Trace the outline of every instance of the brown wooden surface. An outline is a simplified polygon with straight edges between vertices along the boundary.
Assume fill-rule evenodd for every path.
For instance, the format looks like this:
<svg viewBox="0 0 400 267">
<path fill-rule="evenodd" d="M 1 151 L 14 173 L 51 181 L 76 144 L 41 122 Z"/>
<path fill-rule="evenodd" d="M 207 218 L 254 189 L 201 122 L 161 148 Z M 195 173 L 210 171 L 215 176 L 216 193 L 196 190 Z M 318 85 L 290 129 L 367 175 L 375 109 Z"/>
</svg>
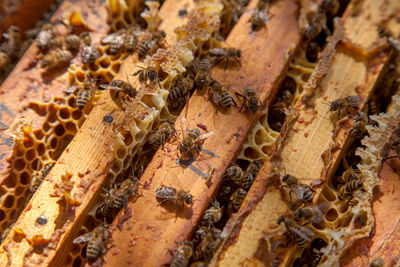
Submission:
<svg viewBox="0 0 400 267">
<path fill-rule="evenodd" d="M 196 92 L 189 101 L 187 107 L 176 121 L 176 129 L 180 132 L 182 127 L 182 118 L 186 116 L 189 129 L 195 128 L 197 123 L 201 123 L 215 133 L 206 139 L 202 149 L 211 150 L 218 158 L 212 158 L 203 152 L 200 158 L 194 165 L 205 174 L 213 166 L 216 170 L 208 187 L 203 179 L 189 168 L 183 168 L 176 165 L 177 155 L 176 148 L 181 139 L 175 140 L 167 144 L 164 151 L 158 150 L 152 161 L 141 178 L 141 183 L 146 185 L 145 189 L 141 191 L 142 196 L 133 203 L 129 203 L 128 207 L 132 212 L 132 216 L 122 224 L 122 231 L 116 227 L 123 214 L 119 214 L 111 227 L 112 231 L 112 241 L 110 248 L 105 256 L 105 266 L 127 265 L 132 266 L 159 266 L 168 262 L 172 258 L 167 249 L 174 250 L 176 243 L 189 238 L 200 217 L 220 183 L 223 172 L 238 151 L 256 117 L 233 108 L 225 113 L 216 113 L 215 108 L 210 102 L 206 94 Z M 271 18 L 266 29 L 250 34 L 249 12 L 245 12 L 228 37 L 225 45 L 242 49 L 242 66 L 240 71 L 230 70 L 213 69 L 212 76 L 223 84 L 231 84 L 230 92 L 242 90 L 247 85 L 251 86 L 257 90 L 263 103 L 270 101 L 276 91 L 281 77 L 288 65 L 290 58 L 286 58 L 285 54 L 291 45 L 297 45 L 300 40 L 297 30 L 297 23 L 296 18 L 297 6 L 294 1 L 287 0 L 278 2 L 270 8 Z M 188 191 L 193 195 L 195 200 L 192 208 L 180 211 L 175 219 L 174 213 L 158 205 L 154 193 L 161 184 L 184 189 Z M 257 1 L 251 1 L 247 9 L 254 7 Z"/>
<path fill-rule="evenodd" d="M 254 261 L 253 256 L 257 249 L 259 239 L 264 238 L 266 233 L 272 233 L 277 230 L 276 222 L 279 215 L 288 210 L 286 202 L 282 200 L 278 192 L 279 188 L 274 182 L 277 177 L 273 176 L 279 171 L 281 175 L 288 173 L 300 179 L 300 181 L 309 185 L 321 185 L 335 170 L 342 156 L 340 152 L 349 145 L 348 132 L 352 126 L 352 121 L 346 118 L 340 123 L 335 123 L 337 114 L 327 114 L 328 107 L 324 103 L 349 95 L 358 95 L 362 98 L 361 107 L 365 104 L 372 90 L 378 76 L 387 58 L 387 54 L 382 50 L 377 53 L 370 49 L 377 40 L 377 32 L 379 22 L 384 21 L 388 13 L 397 9 L 395 0 L 386 4 L 386 1 L 364 1 L 363 10 L 358 17 L 349 17 L 349 9 L 344 16 L 345 36 L 347 40 L 339 43 L 325 76 L 320 83 L 319 88 L 312 91 L 312 108 L 304 109 L 304 105 L 301 101 L 296 105 L 299 115 L 288 134 L 281 150 L 280 157 L 266 161 L 237 216 L 231 219 L 224 231 L 225 235 L 229 236 L 224 245 L 213 260 L 215 265 L 222 266 L 237 266 L 246 262 Z M 356 46 L 362 47 L 361 51 L 371 51 L 360 57 Z M 324 165 L 324 154 L 330 157 Z M 287 260 L 294 256 L 289 252 Z"/>
</svg>

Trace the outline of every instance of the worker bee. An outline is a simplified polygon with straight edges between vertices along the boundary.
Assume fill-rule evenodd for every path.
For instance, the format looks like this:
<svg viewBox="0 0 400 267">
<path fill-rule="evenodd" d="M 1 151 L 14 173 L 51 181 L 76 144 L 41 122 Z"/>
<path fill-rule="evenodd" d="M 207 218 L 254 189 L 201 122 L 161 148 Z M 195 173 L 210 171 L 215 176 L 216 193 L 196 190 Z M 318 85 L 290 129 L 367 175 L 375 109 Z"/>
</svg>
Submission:
<svg viewBox="0 0 400 267">
<path fill-rule="evenodd" d="M 194 76 L 189 75 L 176 82 L 175 83 L 169 94 L 169 99 L 175 101 L 184 96 L 189 94 L 188 93 L 193 89 L 195 83 L 193 77 Z"/>
<path fill-rule="evenodd" d="M 84 46 L 82 49 L 81 56 L 83 64 L 84 63 L 93 64 L 96 60 L 96 59 L 100 58 L 101 55 L 96 45 L 90 45 L 88 46 Z"/>
<path fill-rule="evenodd" d="M 222 216 L 223 212 L 223 207 L 220 207 L 220 205 L 217 200 L 213 200 L 211 203 L 211 207 L 206 210 L 202 218 L 202 221 L 207 224 L 212 226 L 220 220 Z"/>
<path fill-rule="evenodd" d="M 46 163 L 45 164 L 40 171 L 35 171 L 32 176 L 30 190 L 31 192 L 35 192 L 40 185 L 51 170 L 55 163 L 55 161 L 50 161 Z"/>
<path fill-rule="evenodd" d="M 360 101 L 360 97 L 358 96 L 345 96 L 347 97 L 336 99 L 338 100 L 333 101 L 328 104 L 330 106 L 329 111 L 334 111 L 338 110 L 338 119 L 340 116 L 340 111 L 343 109 L 345 109 L 348 114 L 351 109 L 358 109 L 358 105 Z"/>
<path fill-rule="evenodd" d="M 156 48 L 163 39 L 165 38 L 166 34 L 164 31 L 155 31 L 157 32 L 153 32 L 151 37 L 141 41 L 138 45 L 137 48 L 139 58 L 142 58 L 147 55 L 150 50 Z"/>
<path fill-rule="evenodd" d="M 55 37 L 53 42 L 55 47 L 60 48 L 64 48 L 71 51 L 75 51 L 79 50 L 81 40 L 80 37 L 74 34 L 69 34 L 65 36 L 59 36 Z"/>
<path fill-rule="evenodd" d="M 83 32 L 80 34 L 81 42 L 84 44 L 82 45 L 89 46 L 90 46 L 92 42 L 92 40 L 89 32 Z"/>
<path fill-rule="evenodd" d="M 162 146 L 162 149 L 164 149 L 164 145 L 166 140 L 175 133 L 176 133 L 176 131 L 174 127 L 174 121 L 170 120 L 168 120 L 161 123 L 156 131 L 151 135 L 149 139 L 149 143 L 153 145 L 154 150 L 157 150 L 160 145 Z"/>
<path fill-rule="evenodd" d="M 49 69 L 60 67 L 69 64 L 69 63 L 73 57 L 73 56 L 70 51 L 66 50 L 56 49 L 55 50 L 51 50 L 48 54 L 44 56 L 42 63 L 42 67 L 46 67 Z"/>
<path fill-rule="evenodd" d="M 106 85 L 104 84 L 99 86 L 103 89 L 108 89 L 117 91 L 116 97 L 118 97 L 119 92 L 123 92 L 127 94 L 130 97 L 135 98 L 137 93 L 137 90 L 132 86 L 128 83 L 124 81 L 120 80 L 113 80 L 110 85 Z"/>
<path fill-rule="evenodd" d="M 291 194 L 294 193 L 296 197 L 300 200 L 303 200 L 309 203 L 312 202 L 313 198 L 313 194 L 312 189 L 308 186 L 304 184 L 299 182 L 294 176 L 287 174 L 283 176 L 282 181 L 287 185 L 283 185 L 289 187 L 290 191 L 289 193 L 290 201 L 292 201 L 292 199 Z"/>
<path fill-rule="evenodd" d="M 313 10 L 307 14 L 307 20 L 308 24 L 305 28 L 303 32 L 305 38 L 309 40 L 313 39 L 323 31 L 321 30 L 329 31 L 327 28 L 326 23 L 327 19 L 325 13 L 320 12 L 317 10 Z"/>
<path fill-rule="evenodd" d="M 127 30 L 124 42 L 125 51 L 128 52 L 133 52 L 136 48 L 138 42 L 138 38 L 135 32 L 135 28 L 132 27 Z"/>
<path fill-rule="evenodd" d="M 49 23 L 43 26 L 41 31 L 38 34 L 37 38 L 38 42 L 38 46 L 40 50 L 45 51 L 49 49 L 52 45 L 53 40 L 55 36 L 55 30 L 53 25 Z"/>
<path fill-rule="evenodd" d="M 228 215 L 231 215 L 233 213 L 239 212 L 238 211 L 247 194 L 247 191 L 242 188 L 239 188 L 231 195 L 229 205 L 228 203 L 227 211 Z"/>
<path fill-rule="evenodd" d="M 197 156 L 201 151 L 201 146 L 205 139 L 209 136 L 213 134 L 213 132 L 210 132 L 202 135 L 199 129 L 197 128 L 196 128 L 189 131 L 188 131 L 181 144 L 179 144 L 178 149 L 180 155 L 179 158 L 185 160 L 197 157 Z"/>
<path fill-rule="evenodd" d="M 111 55 L 116 55 L 121 49 L 124 44 L 126 34 L 126 30 L 124 29 L 122 29 L 114 33 L 112 33 L 104 37 L 101 42 L 105 45 L 108 44 L 109 44 L 110 52 Z"/>
<path fill-rule="evenodd" d="M 159 83 L 159 79 L 157 70 L 155 68 L 151 67 L 143 68 L 145 67 L 139 66 L 137 67 L 142 68 L 133 74 L 131 75 L 135 76 L 139 75 L 139 79 L 140 83 L 146 83 L 148 79 L 149 80 L 151 84 L 152 83 L 156 81 Z"/>
<path fill-rule="evenodd" d="M 90 77 L 88 77 L 88 78 L 84 83 L 83 87 L 81 88 L 80 88 L 76 85 L 70 87 L 65 90 L 66 93 L 71 93 L 75 91 L 76 89 L 80 89 L 77 94 L 76 99 L 76 106 L 81 110 L 85 107 L 89 100 L 93 95 L 97 89 L 96 82 L 96 80 Z"/>
<path fill-rule="evenodd" d="M 195 84 L 198 89 L 202 89 L 207 83 L 209 79 L 209 75 L 212 67 L 210 62 L 208 58 L 204 58 L 200 60 L 198 64 L 197 72 L 194 79 Z"/>
<path fill-rule="evenodd" d="M 88 260 L 88 261 L 92 262 L 97 259 L 97 257 L 101 254 L 99 253 L 104 253 L 105 247 L 105 243 L 109 240 L 110 236 L 107 225 L 99 225 L 91 232 L 82 235 L 73 240 L 73 244 L 78 244 L 88 242 L 88 244 L 86 250 L 86 256 Z"/>
<path fill-rule="evenodd" d="M 236 106 L 236 103 L 231 96 L 226 90 L 218 81 L 214 80 L 212 80 L 209 85 L 209 92 L 212 96 L 213 102 L 217 105 L 221 104 L 220 105 L 224 108 L 229 109 L 234 103 Z"/>
<path fill-rule="evenodd" d="M 10 61 L 9 56 L 4 52 L 0 51 L 0 72 L 4 70 L 4 72 L 7 66 Z"/>
<path fill-rule="evenodd" d="M 323 219 L 323 215 L 328 209 L 330 205 L 326 202 L 325 202 L 316 206 L 310 207 L 305 207 L 299 208 L 295 211 L 293 215 L 293 219 L 296 221 L 305 221 L 308 223 L 312 223 L 317 224 L 321 223 Z"/>
<path fill-rule="evenodd" d="M 265 26 L 269 19 L 268 12 L 269 11 L 265 8 L 258 8 L 258 7 L 254 9 L 253 8 L 252 13 L 250 18 L 250 22 L 252 27 L 252 31 L 255 31 Z"/>
<path fill-rule="evenodd" d="M 234 163 L 225 171 L 225 172 L 223 176 L 225 178 L 227 178 L 233 181 L 238 180 L 236 179 L 241 179 L 241 178 L 244 174 L 244 172 L 241 167 L 240 167 Z"/>
<path fill-rule="evenodd" d="M 233 194 L 234 190 L 230 185 L 223 185 L 218 195 L 218 199 L 224 203 L 229 203 L 231 195 Z"/>
<path fill-rule="evenodd" d="M 161 205 L 166 202 L 174 202 L 175 206 L 175 210 L 181 209 L 186 206 L 191 206 L 193 203 L 193 196 L 189 193 L 183 190 L 178 190 L 178 192 L 175 188 L 167 186 L 161 186 L 156 190 L 155 194 L 158 201 L 160 201 L 160 205 Z"/>
<path fill-rule="evenodd" d="M 340 188 L 338 196 L 340 200 L 343 200 L 347 199 L 350 201 L 352 197 L 353 192 L 363 187 L 363 185 L 362 181 L 358 180 L 353 180 L 348 182 Z"/>
<path fill-rule="evenodd" d="M 244 100 L 240 108 L 240 112 L 244 106 L 253 113 L 255 113 L 259 110 L 260 106 L 260 102 L 258 98 L 257 99 L 257 94 L 255 90 L 254 89 L 250 87 L 246 87 L 243 92 L 243 94 L 236 92 L 236 95 L 244 98 Z"/>
<path fill-rule="evenodd" d="M 351 136 L 354 138 L 362 138 L 366 132 L 366 125 L 367 125 L 369 120 L 366 112 L 357 112 L 357 114 L 355 118 L 354 119 L 354 123 L 352 128 L 350 131 Z"/>
<path fill-rule="evenodd" d="M 341 184 L 345 184 L 352 181 L 361 180 L 361 176 L 360 178 L 361 173 L 358 169 L 354 169 L 347 166 L 347 169 L 343 172 L 341 176 L 338 180 L 338 183 Z"/>
<path fill-rule="evenodd" d="M 320 10 L 325 13 L 328 18 L 330 18 L 334 17 L 337 13 L 340 7 L 340 4 L 338 0 L 323 0 L 321 4 Z"/>
<path fill-rule="evenodd" d="M 278 219 L 277 223 L 279 224 L 283 222 L 285 226 L 287 232 L 290 237 L 294 239 L 298 246 L 302 248 L 307 246 L 310 242 L 312 237 L 314 237 L 315 233 L 310 229 L 306 227 L 302 226 L 298 224 L 292 219 L 288 217 L 284 216 L 280 216 Z"/>
<path fill-rule="evenodd" d="M 240 66 L 241 65 L 240 61 L 241 55 L 241 51 L 240 49 L 232 48 L 225 48 L 219 47 L 217 48 L 212 48 L 209 53 L 211 57 L 215 58 L 215 65 L 218 65 L 220 62 L 225 61 L 225 69 L 229 68 L 228 67 L 228 63 L 233 60 L 234 61 Z"/>
<path fill-rule="evenodd" d="M 193 253 L 193 243 L 189 241 L 185 241 L 180 244 L 179 245 L 174 254 L 171 262 L 170 267 L 186 267 L 188 264 L 191 257 Z"/>
<path fill-rule="evenodd" d="M 4 33 L 3 36 L 5 38 L 5 42 L 2 43 L 1 47 L 1 51 L 5 52 L 8 56 L 13 56 L 17 54 L 19 47 L 20 49 L 21 39 L 21 35 L 19 27 L 11 25 L 8 29 L 7 33 Z"/>
<path fill-rule="evenodd" d="M 207 232 L 205 236 L 202 240 L 195 252 L 193 256 L 194 259 L 197 260 L 201 258 L 204 258 L 209 263 L 213 256 L 219 245 L 222 238 L 221 237 L 222 232 L 220 229 L 216 228 L 212 228 L 207 231 Z"/>
<path fill-rule="evenodd" d="M 314 63 L 315 62 L 317 62 L 319 53 L 320 53 L 321 49 L 320 47 L 316 41 L 310 41 L 307 46 L 306 51 L 306 56 L 307 60 Z"/>
<path fill-rule="evenodd" d="M 119 211 L 123 206 L 126 211 L 128 201 L 131 195 L 136 193 L 138 188 L 138 183 L 136 179 L 129 178 L 114 186 L 107 194 L 107 199 L 101 204 L 100 208 L 100 212 L 103 216 L 108 217 L 112 215 L 114 211 Z"/>
</svg>

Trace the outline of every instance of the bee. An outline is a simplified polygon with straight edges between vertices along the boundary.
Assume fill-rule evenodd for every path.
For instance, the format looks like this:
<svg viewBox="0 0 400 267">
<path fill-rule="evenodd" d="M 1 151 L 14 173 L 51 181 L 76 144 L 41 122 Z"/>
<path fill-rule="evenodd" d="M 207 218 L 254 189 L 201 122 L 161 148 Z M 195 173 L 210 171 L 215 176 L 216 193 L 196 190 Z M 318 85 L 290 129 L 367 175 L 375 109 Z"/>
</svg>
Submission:
<svg viewBox="0 0 400 267">
<path fill-rule="evenodd" d="M 44 56 L 42 63 L 42 67 L 46 67 L 49 69 L 51 69 L 63 66 L 69 64 L 69 63 L 73 57 L 73 56 L 70 51 L 66 50 L 56 49 L 55 50 L 51 50 L 48 54 Z"/>
<path fill-rule="evenodd" d="M 43 26 L 41 31 L 38 34 L 37 38 L 38 42 L 38 46 L 40 50 L 45 51 L 49 49 L 52 45 L 53 40 L 55 36 L 55 30 L 53 25 L 49 23 Z"/>
<path fill-rule="evenodd" d="M 9 56 L 4 52 L 0 51 L 0 71 L 5 70 L 7 66 L 10 61 Z"/>
<path fill-rule="evenodd" d="M 134 52 L 134 51 L 136 48 L 138 42 L 138 38 L 135 32 L 135 29 L 133 28 L 131 28 L 127 30 L 124 42 L 125 51 L 128 52 Z"/>
<path fill-rule="evenodd" d="M 333 101 L 328 104 L 330 106 L 329 111 L 334 111 L 338 110 L 338 119 L 340 116 L 340 111 L 343 109 L 345 109 L 348 114 L 351 109 L 358 109 L 358 105 L 360 101 L 360 97 L 358 96 L 345 96 L 347 97 L 336 99 L 338 100 Z"/>
<path fill-rule="evenodd" d="M 255 31 L 265 26 L 269 19 L 268 13 L 266 8 L 256 8 L 252 10 L 252 13 L 250 18 L 250 22 L 252 27 L 252 31 Z"/>
<path fill-rule="evenodd" d="M 317 62 L 319 53 L 320 53 L 321 49 L 317 42 L 315 41 L 310 41 L 307 46 L 306 51 L 306 57 L 309 62 Z"/>
<path fill-rule="evenodd" d="M 210 208 L 206 210 L 202 218 L 202 221 L 212 226 L 220 220 L 222 216 L 223 210 L 223 209 L 218 202 L 219 201 L 213 200 Z"/>
<path fill-rule="evenodd" d="M 72 51 L 76 51 L 79 50 L 81 40 L 80 37 L 74 34 L 69 34 L 65 36 L 58 36 L 54 38 L 54 46 L 58 48 L 64 48 L 64 47 L 68 50 Z"/>
<path fill-rule="evenodd" d="M 156 69 L 152 67 L 149 67 L 145 68 L 141 66 L 139 66 L 137 67 L 142 68 L 133 74 L 131 75 L 135 76 L 139 75 L 139 79 L 140 83 L 146 83 L 148 79 L 152 84 L 155 81 L 159 81 L 158 73 Z"/>
<path fill-rule="evenodd" d="M 310 229 L 306 227 L 302 226 L 298 224 L 292 219 L 288 217 L 284 216 L 280 216 L 278 219 L 277 223 L 279 224 L 283 222 L 285 226 L 287 232 L 290 237 L 294 239 L 297 244 L 300 248 L 306 247 L 310 242 L 312 237 L 314 237 L 315 233 Z"/>
<path fill-rule="evenodd" d="M 353 180 L 348 182 L 340 188 L 338 196 L 340 200 L 349 199 L 353 198 L 352 197 L 353 192 L 363 187 L 363 185 L 362 181 L 358 180 Z"/>
<path fill-rule="evenodd" d="M 215 80 L 211 80 L 209 88 L 209 92 L 212 96 L 213 101 L 216 105 L 220 104 L 222 107 L 227 109 L 231 108 L 232 104 L 236 104 L 236 103 L 231 96 L 221 84 Z"/>
<path fill-rule="evenodd" d="M 369 263 L 368 267 L 384 267 L 385 263 L 383 259 L 381 258 L 375 258 Z"/>
<path fill-rule="evenodd" d="M 230 201 L 227 208 L 227 212 L 230 216 L 232 213 L 236 213 L 239 210 L 241 205 L 245 198 L 247 194 L 247 191 L 242 188 L 238 188 L 232 195 L 231 194 Z"/>
<path fill-rule="evenodd" d="M 334 17 L 337 13 L 340 7 L 340 4 L 338 0 L 323 0 L 320 7 L 321 11 L 325 13 L 329 18 Z"/>
<path fill-rule="evenodd" d="M 294 176 L 287 174 L 283 176 L 282 181 L 287 184 L 283 186 L 285 186 L 290 187 L 290 191 L 289 195 L 291 202 L 292 200 L 291 194 L 294 193 L 299 200 L 303 200 L 309 203 L 312 202 L 313 198 L 313 194 L 312 189 L 308 186 L 304 184 L 299 182 Z"/>
<path fill-rule="evenodd" d="M 158 32 L 153 32 L 151 38 L 143 40 L 144 41 L 139 42 L 137 49 L 139 57 L 140 58 L 142 58 L 147 55 L 150 50 L 154 48 L 165 38 L 166 34 L 164 31 L 156 31 Z"/>
<path fill-rule="evenodd" d="M 80 34 L 81 42 L 84 44 L 82 45 L 89 46 L 90 46 L 92 42 L 92 40 L 89 32 L 83 32 Z"/>
<path fill-rule="evenodd" d="M 81 110 L 85 107 L 89 100 L 97 89 L 96 82 L 96 80 L 90 77 L 88 77 L 88 78 L 84 83 L 83 87 L 78 91 L 76 98 L 76 106 Z M 66 93 L 71 93 L 80 87 L 76 86 L 72 86 L 65 90 Z"/>
<path fill-rule="evenodd" d="M 153 145 L 154 151 L 155 149 L 156 151 L 161 144 L 163 151 L 164 149 L 164 145 L 166 140 L 175 133 L 176 133 L 176 131 L 174 127 L 174 121 L 170 120 L 168 120 L 161 123 L 156 131 L 151 135 L 149 139 L 149 143 Z"/>
<path fill-rule="evenodd" d="M 350 131 L 351 136 L 354 138 L 362 138 L 366 132 L 366 125 L 367 125 L 369 120 L 368 118 L 368 114 L 365 112 L 357 112 L 357 114 L 355 118 L 354 119 L 354 123 L 352 128 Z"/>
<path fill-rule="evenodd" d="M 109 44 L 110 52 L 111 55 L 115 55 L 120 51 L 124 44 L 126 34 L 126 30 L 124 29 L 122 29 L 114 33 L 112 33 L 104 37 L 101 42 L 105 45 L 108 44 Z"/>
<path fill-rule="evenodd" d="M 219 192 L 218 199 L 224 203 L 229 203 L 230 199 L 230 196 L 233 194 L 234 190 L 231 186 L 227 185 L 223 185 Z"/>
<path fill-rule="evenodd" d="M 19 47 L 20 49 L 21 39 L 21 35 L 19 27 L 11 25 L 8 29 L 7 33 L 4 33 L 3 35 L 5 39 L 5 43 L 4 41 L 1 46 L 1 50 L 7 54 L 9 56 L 13 56 L 17 54 Z"/>
<path fill-rule="evenodd" d="M 216 65 L 223 61 L 225 61 L 225 70 L 226 68 L 227 70 L 229 61 L 233 60 L 234 61 L 240 66 L 241 64 L 240 60 L 241 56 L 241 51 L 240 49 L 232 48 L 224 48 L 220 47 L 218 48 L 212 48 L 209 53 L 211 57 L 213 57 L 216 59 L 215 64 Z"/>
<path fill-rule="evenodd" d="M 161 186 L 156 190 L 155 194 L 158 201 L 160 201 L 160 205 L 161 205 L 166 202 L 174 202 L 176 210 L 180 209 L 186 206 L 191 206 L 193 203 L 193 196 L 189 193 L 183 190 L 178 190 L 178 192 L 175 188 L 167 186 Z"/>
<path fill-rule="evenodd" d="M 198 89 L 203 89 L 204 87 L 207 83 L 209 79 L 209 75 L 212 67 L 210 62 L 208 58 L 204 58 L 200 60 L 198 64 L 197 72 L 194 79 L 195 84 Z"/>
<path fill-rule="evenodd" d="M 200 244 L 198 248 L 195 253 L 194 258 L 198 259 L 202 257 L 208 262 L 211 260 L 214 254 L 218 247 L 221 240 L 221 236 L 222 232 L 220 229 L 216 228 L 212 228 L 208 230 L 206 235 Z"/>
<path fill-rule="evenodd" d="M 170 267 L 186 267 L 188 264 L 191 257 L 193 253 L 193 243 L 189 241 L 185 241 L 180 244 L 179 245 L 174 254 L 171 262 Z"/>
<path fill-rule="evenodd" d="M 313 39 L 322 32 L 322 30 L 328 31 L 326 25 L 326 23 L 327 19 L 325 13 L 319 12 L 315 10 L 307 14 L 307 18 L 308 24 L 305 28 L 303 32 L 305 38 L 309 40 Z"/>
<path fill-rule="evenodd" d="M 35 171 L 33 174 L 31 181 L 30 191 L 33 192 L 35 192 L 40 185 L 51 170 L 55 163 L 55 161 L 50 161 L 45 164 L 40 171 Z"/>
<path fill-rule="evenodd" d="M 368 115 L 372 115 L 379 114 L 380 111 L 378 107 L 377 106 L 376 102 L 372 100 L 371 99 L 368 103 Z"/>
<path fill-rule="evenodd" d="M 213 132 L 210 132 L 202 135 L 199 129 L 197 128 L 188 131 L 181 144 L 179 144 L 178 149 L 180 155 L 180 159 L 186 160 L 197 156 L 201 151 L 201 146 L 204 140 L 209 136 L 213 134 Z"/>
<path fill-rule="evenodd" d="M 352 181 L 361 180 L 360 175 L 361 173 L 358 169 L 354 169 L 347 166 L 345 171 L 342 174 L 338 182 L 342 184 L 344 184 Z"/>
<path fill-rule="evenodd" d="M 108 217 L 112 215 L 114 211 L 119 211 L 123 206 L 126 211 L 128 201 L 130 196 L 136 193 L 138 188 L 138 183 L 136 179 L 128 178 L 121 183 L 117 185 L 108 192 L 107 191 L 108 198 L 101 204 L 100 208 L 100 212 L 103 216 Z"/>
<path fill-rule="evenodd" d="M 222 177 L 227 178 L 233 181 L 240 179 L 241 179 L 242 176 L 243 178 L 244 172 L 241 167 L 240 167 L 234 163 L 225 171 L 225 172 L 224 176 Z"/>
<path fill-rule="evenodd" d="M 86 242 L 88 242 L 88 244 L 86 250 L 86 256 L 88 260 L 88 261 L 92 262 L 97 259 L 97 257 L 101 254 L 99 253 L 104 253 L 105 245 L 105 243 L 109 240 L 110 236 L 107 225 L 99 225 L 91 232 L 82 235 L 73 240 L 73 244 L 78 244 Z"/>
<path fill-rule="evenodd" d="M 194 87 L 195 83 L 193 77 L 194 76 L 188 75 L 178 82 L 176 84 L 170 92 L 168 98 L 169 96 L 169 99 L 174 101 L 188 94 Z"/>
<path fill-rule="evenodd" d="M 123 92 L 127 94 L 130 97 L 135 98 L 137 93 L 137 90 L 132 86 L 128 83 L 124 81 L 120 80 L 113 80 L 110 85 L 106 85 L 104 84 L 99 86 L 103 89 L 108 89 L 117 91 L 116 97 L 118 97 L 119 92 Z"/>
<path fill-rule="evenodd" d="M 239 110 L 241 111 L 244 106 L 253 113 L 256 113 L 260 108 L 260 102 L 258 98 L 257 99 L 257 94 L 255 90 L 254 89 L 250 87 L 246 87 L 243 92 L 243 94 L 236 92 L 236 95 L 244 98 L 244 100 Z"/>
<path fill-rule="evenodd" d="M 81 56 L 83 64 L 84 63 L 93 64 L 96 60 L 96 59 L 100 58 L 101 55 L 96 45 L 90 45 L 88 46 L 84 46 L 82 49 Z"/>
<path fill-rule="evenodd" d="M 327 210 L 329 208 L 329 204 L 326 202 L 312 207 L 305 207 L 299 208 L 295 211 L 293 215 L 293 219 L 296 221 L 305 221 L 308 223 L 312 223 L 317 224 L 321 223 L 323 219 L 323 215 Z"/>
</svg>

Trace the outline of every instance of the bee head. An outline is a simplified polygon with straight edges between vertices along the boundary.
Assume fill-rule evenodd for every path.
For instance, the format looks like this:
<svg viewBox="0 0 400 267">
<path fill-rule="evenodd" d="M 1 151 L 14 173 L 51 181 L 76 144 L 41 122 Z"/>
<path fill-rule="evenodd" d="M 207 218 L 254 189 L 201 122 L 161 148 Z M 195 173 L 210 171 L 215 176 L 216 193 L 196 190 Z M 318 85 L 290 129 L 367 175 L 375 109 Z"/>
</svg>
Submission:
<svg viewBox="0 0 400 267">
<path fill-rule="evenodd" d="M 337 102 L 335 101 L 330 103 L 330 107 L 329 111 L 334 111 L 338 109 L 338 107 L 339 107 Z"/>
<path fill-rule="evenodd" d="M 205 86 L 207 82 L 205 79 L 200 79 L 196 81 L 196 87 L 199 89 L 203 89 Z"/>
<path fill-rule="evenodd" d="M 279 224 L 285 221 L 285 215 L 284 217 L 283 215 L 279 217 L 277 221 L 277 224 Z"/>
<path fill-rule="evenodd" d="M 184 200 L 187 205 L 192 205 L 193 201 L 193 196 L 190 194 L 188 194 L 186 195 Z"/>
<path fill-rule="evenodd" d="M 357 184 L 357 188 L 361 188 L 363 185 L 362 181 L 359 181 Z"/>
</svg>

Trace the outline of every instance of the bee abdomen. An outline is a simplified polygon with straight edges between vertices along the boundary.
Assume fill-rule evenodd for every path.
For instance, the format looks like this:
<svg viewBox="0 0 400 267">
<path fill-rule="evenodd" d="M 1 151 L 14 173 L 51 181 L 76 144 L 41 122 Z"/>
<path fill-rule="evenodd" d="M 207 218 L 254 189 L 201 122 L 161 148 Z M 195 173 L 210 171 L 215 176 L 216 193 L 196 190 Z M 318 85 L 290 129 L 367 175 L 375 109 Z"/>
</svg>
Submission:
<svg viewBox="0 0 400 267">
<path fill-rule="evenodd" d="M 89 261 L 93 261 L 97 258 L 100 253 L 101 249 L 99 246 L 97 246 L 91 242 L 90 241 L 87 247 L 86 254 L 87 258 Z"/>
<path fill-rule="evenodd" d="M 84 90 L 80 92 L 79 92 L 76 99 L 76 103 L 77 107 L 81 110 L 85 107 L 88 101 L 90 96 L 89 91 L 85 90 Z"/>
<path fill-rule="evenodd" d="M 201 134 L 200 130 L 196 128 L 194 129 L 190 131 L 189 130 L 188 136 L 189 136 L 194 139 L 198 138 Z"/>
<path fill-rule="evenodd" d="M 169 98 L 172 100 L 176 100 L 183 96 L 185 93 L 182 87 L 180 86 L 177 87 L 170 91 Z"/>
<path fill-rule="evenodd" d="M 307 202 L 312 202 L 313 199 L 313 195 L 312 191 L 308 188 L 307 189 L 306 188 L 304 192 L 303 199 Z"/>
<path fill-rule="evenodd" d="M 141 44 L 140 42 L 137 49 L 138 53 L 138 54 L 140 58 L 144 57 L 150 49 L 150 48 L 149 44 L 145 42 L 141 42 Z"/>
<path fill-rule="evenodd" d="M 233 100 L 232 102 L 232 97 L 230 96 L 228 92 L 225 91 L 221 93 L 221 102 L 220 102 L 223 107 L 226 108 L 230 108 L 232 106 Z"/>
<path fill-rule="evenodd" d="M 170 265 L 170 267 L 184 267 L 188 265 L 188 260 L 182 255 L 177 255 L 177 257 L 176 255 Z"/>
<path fill-rule="evenodd" d="M 127 52 L 133 52 L 135 50 L 137 43 L 137 37 L 133 35 L 131 36 L 127 36 L 125 43 L 125 48 Z"/>
</svg>

